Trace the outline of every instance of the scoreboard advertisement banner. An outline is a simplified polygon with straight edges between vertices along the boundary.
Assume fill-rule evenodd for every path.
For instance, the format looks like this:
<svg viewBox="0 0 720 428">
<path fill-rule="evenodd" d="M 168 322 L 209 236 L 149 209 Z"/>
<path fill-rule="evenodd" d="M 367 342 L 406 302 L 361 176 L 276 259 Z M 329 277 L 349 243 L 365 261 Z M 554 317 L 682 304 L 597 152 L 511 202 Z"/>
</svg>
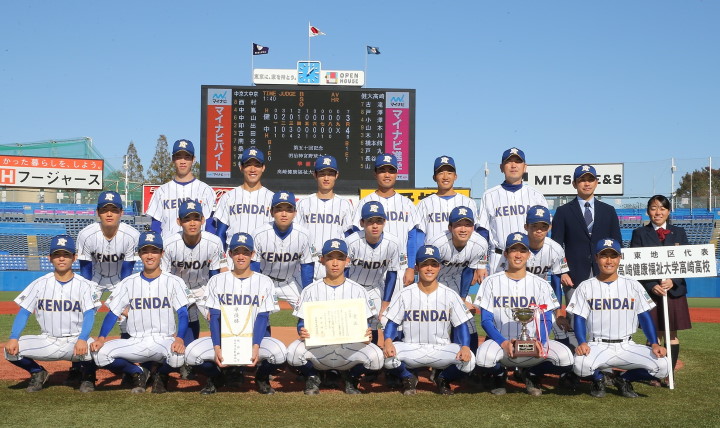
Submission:
<svg viewBox="0 0 720 428">
<path fill-rule="evenodd" d="M 396 192 L 410 199 L 416 206 L 423 199 L 429 196 L 437 193 L 437 188 L 417 188 L 415 189 L 395 189 Z M 368 188 L 359 190 L 359 198 L 360 200 L 372 193 L 375 192 L 376 188 Z M 453 188 L 458 193 L 471 198 L 471 193 L 469 188 Z M 478 207 L 470 207 L 476 209 Z"/>
<path fill-rule="evenodd" d="M 322 155 L 332 155 L 337 159 L 340 172 L 336 193 L 356 193 L 359 188 L 376 187 L 373 172 L 375 155 L 385 152 L 393 153 L 398 159 L 398 187 L 414 188 L 415 89 L 374 89 L 343 87 L 274 86 L 204 86 L 201 90 L 202 113 L 201 124 L 201 178 L 212 186 L 239 186 L 242 182 L 242 175 L 238 165 L 242 151 L 254 145 L 266 153 L 266 168 L 262 181 L 265 186 L 274 190 L 281 189 L 299 192 L 314 188 L 311 176 L 316 158 Z"/>
<path fill-rule="evenodd" d="M 573 196 L 577 194 L 577 190 L 572 185 L 574 172 L 578 164 L 551 164 L 539 165 L 527 165 L 527 171 L 523 180 L 547 196 Z M 608 196 L 615 195 L 623 195 L 624 191 L 624 164 L 620 163 L 614 164 L 602 164 L 592 163 L 591 165 L 596 169 L 598 180 L 598 186 L 595 194 Z"/>
<path fill-rule="evenodd" d="M 104 161 L 100 159 L 85 159 L 0 155 L 0 186 L 9 187 L 44 188 L 83 190 L 102 190 L 103 184 Z"/>
</svg>

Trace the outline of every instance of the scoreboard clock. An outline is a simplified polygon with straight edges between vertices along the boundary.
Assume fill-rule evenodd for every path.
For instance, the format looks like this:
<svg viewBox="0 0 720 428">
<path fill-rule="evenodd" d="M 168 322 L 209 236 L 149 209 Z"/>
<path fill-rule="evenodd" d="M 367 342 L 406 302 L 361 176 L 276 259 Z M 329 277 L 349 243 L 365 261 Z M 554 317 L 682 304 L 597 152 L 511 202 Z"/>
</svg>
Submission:
<svg viewBox="0 0 720 428">
<path fill-rule="evenodd" d="M 297 80 L 298 84 L 320 84 L 321 63 L 318 61 L 298 61 L 297 69 L 298 73 Z"/>
</svg>

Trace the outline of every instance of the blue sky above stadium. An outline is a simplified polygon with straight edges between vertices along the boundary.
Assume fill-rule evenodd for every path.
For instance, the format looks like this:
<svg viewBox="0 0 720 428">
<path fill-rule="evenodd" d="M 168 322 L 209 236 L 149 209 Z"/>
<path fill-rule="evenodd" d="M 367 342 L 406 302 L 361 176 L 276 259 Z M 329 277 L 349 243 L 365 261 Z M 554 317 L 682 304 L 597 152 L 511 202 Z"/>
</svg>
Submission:
<svg viewBox="0 0 720 428">
<path fill-rule="evenodd" d="M 641 1 L 577 2 L 573 1 L 451 2 L 374 1 L 333 3 L 285 1 L 263 2 L 211 1 L 129 1 L 117 3 L 90 1 L 30 1 L 5 3 L 0 21 L 0 144 L 89 136 L 110 162 L 119 167 L 129 141 L 134 141 L 147 168 L 159 133 L 166 134 L 171 142 L 182 137 L 200 143 L 200 85 L 250 85 L 252 42 L 270 47 L 269 55 L 255 56 L 254 65 L 261 68 L 292 68 L 308 55 L 308 21 L 327 35 L 312 38 L 311 58 L 323 61 L 323 67 L 345 70 L 363 70 L 368 62 L 367 87 L 412 88 L 417 90 L 416 143 L 417 185 L 431 186 L 433 157 L 444 154 L 456 157 L 462 186 L 483 185 L 476 177 L 487 160 L 494 174 L 503 149 L 513 146 L 524 148 L 530 163 L 577 163 L 636 162 L 633 168 L 647 168 L 641 193 L 669 192 L 669 158 L 676 157 L 690 168 L 702 167 L 710 155 L 719 166 L 720 56 L 720 3 L 711 1 Z M 379 47 L 382 53 L 366 58 L 366 45 Z"/>
</svg>

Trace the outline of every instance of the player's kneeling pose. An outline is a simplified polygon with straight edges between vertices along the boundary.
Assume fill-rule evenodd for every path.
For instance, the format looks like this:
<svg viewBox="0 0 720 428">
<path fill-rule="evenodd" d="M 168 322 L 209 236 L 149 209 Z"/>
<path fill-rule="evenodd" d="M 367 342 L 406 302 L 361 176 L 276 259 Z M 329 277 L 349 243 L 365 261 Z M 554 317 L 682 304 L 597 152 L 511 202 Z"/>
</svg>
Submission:
<svg viewBox="0 0 720 428">
<path fill-rule="evenodd" d="M 374 371 L 382 368 L 383 358 L 382 350 L 374 344 L 370 343 L 371 331 L 367 330 L 367 342 L 306 347 L 305 339 L 312 337 L 313 331 L 306 328 L 304 323 L 305 306 L 311 302 L 356 299 L 362 299 L 365 303 L 366 318 L 368 322 L 377 315 L 377 310 L 364 287 L 345 277 L 344 271 L 349 262 L 347 245 L 343 240 L 332 239 L 325 242 L 322 249 L 321 261 L 326 271 L 326 277 L 310 284 L 302 291 L 298 305 L 293 314 L 299 318 L 297 327 L 300 338 L 288 346 L 288 363 L 292 366 L 298 367 L 306 379 L 305 395 L 315 395 L 319 393 L 320 380 L 317 370 L 342 370 L 345 383 L 345 394 L 361 394 L 358 385 L 360 376 L 367 371 Z"/>
<path fill-rule="evenodd" d="M 426 245 L 419 248 L 416 255 L 416 264 L 419 274 L 419 281 L 406 287 L 392 301 L 387 311 L 384 348 L 385 359 L 385 367 L 402 380 L 403 395 L 411 395 L 416 393 L 417 377 L 407 369 L 430 367 L 441 370 L 436 379 L 439 393 L 447 395 L 452 393 L 449 383 L 472 371 L 475 366 L 475 357 L 469 349 L 470 336 L 466 322 L 472 318 L 469 310 L 456 292 L 438 282 L 437 278 L 441 267 L 440 263 L 441 257 L 437 247 Z M 403 330 L 403 342 L 393 342 L 400 326 Z M 454 329 L 455 344 L 450 338 L 451 325 Z"/>
<path fill-rule="evenodd" d="M 234 266 L 232 271 L 221 273 L 212 277 L 207 285 L 207 298 L 205 304 L 210 313 L 210 325 L 211 337 L 199 338 L 188 345 L 185 353 L 187 364 L 198 367 L 208 376 L 207 385 L 199 392 L 204 395 L 212 394 L 225 382 L 219 368 L 224 366 L 223 351 L 221 347 L 221 326 L 222 308 L 231 309 L 235 306 L 250 306 L 248 321 L 253 324 L 252 345 L 252 366 L 257 366 L 255 381 L 260 394 L 272 394 L 276 391 L 270 386 L 269 377 L 277 365 L 283 364 L 286 360 L 287 349 L 282 342 L 269 336 L 269 314 L 279 310 L 273 281 L 265 275 L 253 272 L 250 268 L 251 261 L 254 254 L 254 240 L 248 233 L 236 233 L 231 237 L 228 250 Z"/>
<path fill-rule="evenodd" d="M 600 240 L 596 246 L 595 256 L 600 272 L 597 276 L 584 281 L 578 286 L 566 310 L 574 315 L 574 330 L 579 344 L 575 351 L 574 372 L 580 377 L 592 376 L 593 383 L 590 394 L 599 398 L 605 396 L 605 386 L 604 377 L 600 369 L 617 368 L 628 370 L 621 375 L 615 378 L 614 382 L 623 396 L 629 398 L 638 397 L 630 383 L 635 380 L 664 379 L 668 374 L 670 365 L 666 356 L 666 349 L 659 345 L 650 311 L 656 305 L 638 281 L 621 276 L 617 273 L 621 255 L 621 244 L 617 241 L 609 238 Z M 652 347 L 634 343 L 630 336 L 637 331 L 638 322 Z M 587 342 L 586 335 L 589 330 L 591 339 Z"/>
<path fill-rule="evenodd" d="M 185 347 L 182 339 L 188 326 L 188 317 L 187 306 L 194 302 L 188 289 L 182 279 L 161 270 L 160 265 L 163 252 L 163 242 L 160 234 L 153 232 L 146 232 L 139 235 L 138 254 L 144 265 L 143 271 L 132 275 L 120 282 L 106 302 L 110 311 L 106 316 L 97 339 L 91 346 L 96 364 L 117 373 L 126 373 L 131 376 L 133 387 L 131 393 L 144 393 L 151 368 L 155 370 L 153 382 L 153 393 L 167 393 L 168 374 L 175 368 L 181 367 L 184 363 L 184 353 Z M 130 338 L 105 341 L 118 317 L 127 310 L 127 327 Z M 144 363 L 140 367 L 133 363 Z M 176 312 L 178 321 L 176 326 L 175 318 Z"/>
<path fill-rule="evenodd" d="M 501 395 L 506 393 L 506 367 L 520 367 L 528 394 L 535 396 L 541 395 L 540 380 L 543 375 L 548 373 L 561 374 L 572 370 L 573 358 L 571 351 L 562 343 L 548 339 L 548 334 L 551 330 L 553 321 L 553 311 L 560 306 L 548 282 L 526 271 L 526 265 L 530 255 L 530 246 L 528 236 L 518 232 L 508 235 L 503 254 L 506 260 L 505 270 L 494 274 L 484 280 L 474 303 L 481 311 L 481 325 L 490 338 L 480 345 L 477 352 L 477 364 L 483 372 L 493 375 L 494 383 L 491 393 Z M 540 356 L 515 356 L 515 341 L 522 331 L 522 324 L 514 319 L 512 308 L 536 308 L 535 321 L 531 321 L 527 327 L 530 338 L 536 341 Z"/>
<path fill-rule="evenodd" d="M 71 237 L 66 235 L 59 235 L 52 238 L 49 257 L 54 267 L 54 272 L 43 276 L 34 281 L 14 300 L 20 307 L 20 311 L 15 318 L 10 336 L 5 346 L 5 357 L 11 363 L 29 372 L 31 377 L 27 392 L 36 392 L 41 390 L 48 377 L 48 372 L 34 360 L 55 361 L 59 360 L 80 361 L 81 377 L 80 392 L 90 392 L 94 390 L 95 370 L 87 345 L 93 341 L 89 337 L 93 325 L 96 309 L 100 304 L 94 295 L 96 284 L 72 272 L 72 264 L 76 259 L 75 244 Z M 33 311 L 40 326 L 41 335 L 20 335 Z"/>
</svg>

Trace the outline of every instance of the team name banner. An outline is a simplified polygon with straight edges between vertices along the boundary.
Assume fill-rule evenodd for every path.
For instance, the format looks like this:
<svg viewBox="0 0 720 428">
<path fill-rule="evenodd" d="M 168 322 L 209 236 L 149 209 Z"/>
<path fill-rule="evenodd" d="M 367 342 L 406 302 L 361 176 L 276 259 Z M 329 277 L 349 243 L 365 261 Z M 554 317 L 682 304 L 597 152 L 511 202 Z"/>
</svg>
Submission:
<svg viewBox="0 0 720 428">
<path fill-rule="evenodd" d="M 618 270 L 619 274 L 638 280 L 707 277 L 717 276 L 717 268 L 715 260 L 715 247 L 711 244 L 703 245 L 681 245 L 662 247 L 648 247 L 622 248 L 622 259 Z"/>
<path fill-rule="evenodd" d="M 252 305 L 221 305 L 221 346 L 224 365 L 247 365 L 252 364 L 252 338 L 253 334 Z"/>
<path fill-rule="evenodd" d="M 366 302 L 362 299 L 347 299 L 341 300 L 310 302 L 303 303 L 305 327 L 311 336 L 305 339 L 306 347 L 364 342 L 369 340 L 366 334 L 368 326 L 366 314 Z"/>
</svg>

